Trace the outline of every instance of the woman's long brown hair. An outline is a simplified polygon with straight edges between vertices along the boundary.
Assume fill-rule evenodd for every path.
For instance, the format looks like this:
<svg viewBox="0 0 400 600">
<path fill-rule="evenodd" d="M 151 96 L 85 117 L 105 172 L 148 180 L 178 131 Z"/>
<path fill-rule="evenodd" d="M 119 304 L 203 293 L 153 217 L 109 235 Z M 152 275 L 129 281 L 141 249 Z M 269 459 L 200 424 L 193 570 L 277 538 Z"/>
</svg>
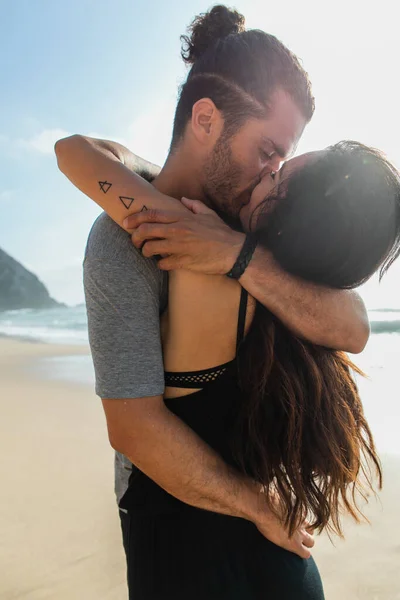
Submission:
<svg viewBox="0 0 400 600">
<path fill-rule="evenodd" d="M 235 439 L 236 456 L 240 466 L 264 487 L 266 501 L 274 510 L 273 496 L 278 496 L 278 506 L 291 533 L 306 518 L 316 530 L 328 529 L 342 535 L 341 516 L 345 512 L 358 520 L 363 516 L 356 502 L 373 490 L 374 475 L 379 489 L 382 485 L 382 472 L 371 432 L 365 417 L 354 374 L 362 374 L 345 353 L 323 348 L 299 339 L 265 308 L 257 304 L 256 314 L 249 333 L 239 353 L 241 383 L 246 393 Z M 267 249 L 281 269 L 295 277 L 334 289 L 356 288 L 380 268 L 381 277 L 400 254 L 400 172 L 378 151 L 353 141 L 342 141 L 329 148 L 317 159 L 296 170 L 275 189 L 252 214 L 259 245 Z"/>
<path fill-rule="evenodd" d="M 239 355 L 240 377 L 246 393 L 235 444 L 236 455 L 242 469 L 270 492 L 277 494 L 280 501 L 280 513 L 291 534 L 306 518 L 318 532 L 326 528 L 342 536 L 341 513 L 345 511 L 358 521 L 363 515 L 357 504 L 358 493 L 365 499 L 369 489 L 373 489 L 373 470 L 376 474 L 378 486 L 382 487 L 382 472 L 370 428 L 365 418 L 361 401 L 352 371 L 362 374 L 345 353 L 326 349 L 298 339 L 264 307 L 258 304 L 252 326 Z M 264 497 L 271 509 L 276 510 L 268 492 Z"/>
</svg>

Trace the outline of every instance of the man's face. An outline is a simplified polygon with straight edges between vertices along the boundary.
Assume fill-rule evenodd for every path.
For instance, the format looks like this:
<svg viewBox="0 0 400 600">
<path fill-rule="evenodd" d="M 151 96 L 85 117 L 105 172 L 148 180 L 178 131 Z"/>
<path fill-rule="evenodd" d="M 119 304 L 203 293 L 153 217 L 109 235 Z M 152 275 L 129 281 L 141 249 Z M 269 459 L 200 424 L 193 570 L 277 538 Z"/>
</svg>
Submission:
<svg viewBox="0 0 400 600">
<path fill-rule="evenodd" d="M 268 116 L 264 119 L 249 118 L 236 134 L 227 139 L 222 132 L 206 162 L 204 170 L 205 177 L 204 190 L 212 207 L 216 209 L 221 215 L 229 220 L 238 220 L 241 209 L 250 202 L 252 192 L 259 182 L 262 176 L 278 169 L 281 163 L 294 149 L 306 124 L 306 120 L 290 96 L 281 90 L 276 90 L 271 98 Z"/>
</svg>

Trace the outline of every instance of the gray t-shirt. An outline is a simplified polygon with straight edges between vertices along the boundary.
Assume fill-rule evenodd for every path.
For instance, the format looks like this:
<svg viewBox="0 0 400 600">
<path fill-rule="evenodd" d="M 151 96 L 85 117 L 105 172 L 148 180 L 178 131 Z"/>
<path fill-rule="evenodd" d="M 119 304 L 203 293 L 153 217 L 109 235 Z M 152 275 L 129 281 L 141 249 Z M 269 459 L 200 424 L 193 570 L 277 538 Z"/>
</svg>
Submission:
<svg viewBox="0 0 400 600">
<path fill-rule="evenodd" d="M 89 340 L 94 365 L 96 381 L 96 394 L 102 398 L 134 398 L 160 395 L 164 394 L 164 377 L 160 330 L 160 316 L 167 304 L 168 294 L 168 274 L 159 270 L 155 260 L 146 258 L 134 247 L 128 234 L 103 213 L 94 223 L 87 244 L 83 268 L 85 294 L 88 318 Z M 127 458 L 116 452 L 115 461 L 115 490 L 118 502 L 126 491 L 133 466 Z"/>
</svg>

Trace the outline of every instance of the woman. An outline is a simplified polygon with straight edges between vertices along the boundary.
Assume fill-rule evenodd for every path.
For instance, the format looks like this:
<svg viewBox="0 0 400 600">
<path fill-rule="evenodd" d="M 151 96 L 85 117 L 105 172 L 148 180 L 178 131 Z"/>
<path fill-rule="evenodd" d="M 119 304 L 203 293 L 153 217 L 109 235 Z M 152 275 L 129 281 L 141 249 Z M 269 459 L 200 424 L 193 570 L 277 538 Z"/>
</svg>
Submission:
<svg viewBox="0 0 400 600">
<path fill-rule="evenodd" d="M 359 512 L 350 493 L 360 488 L 360 474 L 371 487 L 371 464 L 381 481 L 380 465 L 353 378 L 349 359 L 342 353 L 321 348 L 297 339 L 270 313 L 242 291 L 238 283 L 226 277 L 213 277 L 181 271 L 169 273 L 169 308 L 163 316 L 163 344 L 166 375 L 165 403 L 233 466 L 250 475 L 265 491 L 265 501 L 274 511 L 279 509 L 282 522 L 293 533 L 307 517 L 316 530 L 327 528 L 340 533 L 340 506 L 357 519 Z M 269 248 L 278 263 L 292 274 L 337 288 L 353 287 L 367 280 L 380 267 L 382 276 L 400 251 L 400 177 L 394 168 L 376 151 L 354 142 L 343 142 L 325 150 L 289 160 L 278 173 L 266 176 L 254 191 L 249 205 L 240 212 L 244 229 L 254 231 L 260 244 Z M 131 593 L 138 598 L 238 598 L 321 599 L 324 595 L 314 560 L 302 560 L 266 540 L 250 522 L 196 509 L 173 498 L 142 473 L 136 475 L 121 504 L 132 516 L 129 570 Z M 81 158 L 76 184 L 104 208 L 119 225 L 128 214 L 117 198 L 97 190 L 96 164 L 91 153 Z M 134 211 L 171 204 L 185 210 L 176 200 L 164 196 L 139 177 L 132 174 L 132 185 L 117 194 L 135 198 Z M 100 175 L 113 182 L 118 182 L 118 164 L 110 159 L 107 170 L 103 161 Z M 74 183 L 74 164 L 63 169 Z"/>
</svg>

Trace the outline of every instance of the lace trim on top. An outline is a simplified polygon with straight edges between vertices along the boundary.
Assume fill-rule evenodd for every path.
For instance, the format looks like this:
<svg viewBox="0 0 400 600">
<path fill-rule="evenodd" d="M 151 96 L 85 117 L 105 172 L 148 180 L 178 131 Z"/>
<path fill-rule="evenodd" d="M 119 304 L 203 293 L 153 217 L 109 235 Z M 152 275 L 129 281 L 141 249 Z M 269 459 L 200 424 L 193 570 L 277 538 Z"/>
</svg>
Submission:
<svg viewBox="0 0 400 600">
<path fill-rule="evenodd" d="M 215 381 L 225 373 L 230 365 L 233 364 L 234 360 L 218 366 L 207 369 L 190 372 L 165 372 L 165 386 L 172 387 L 193 389 L 201 387 L 208 383 Z"/>
</svg>

